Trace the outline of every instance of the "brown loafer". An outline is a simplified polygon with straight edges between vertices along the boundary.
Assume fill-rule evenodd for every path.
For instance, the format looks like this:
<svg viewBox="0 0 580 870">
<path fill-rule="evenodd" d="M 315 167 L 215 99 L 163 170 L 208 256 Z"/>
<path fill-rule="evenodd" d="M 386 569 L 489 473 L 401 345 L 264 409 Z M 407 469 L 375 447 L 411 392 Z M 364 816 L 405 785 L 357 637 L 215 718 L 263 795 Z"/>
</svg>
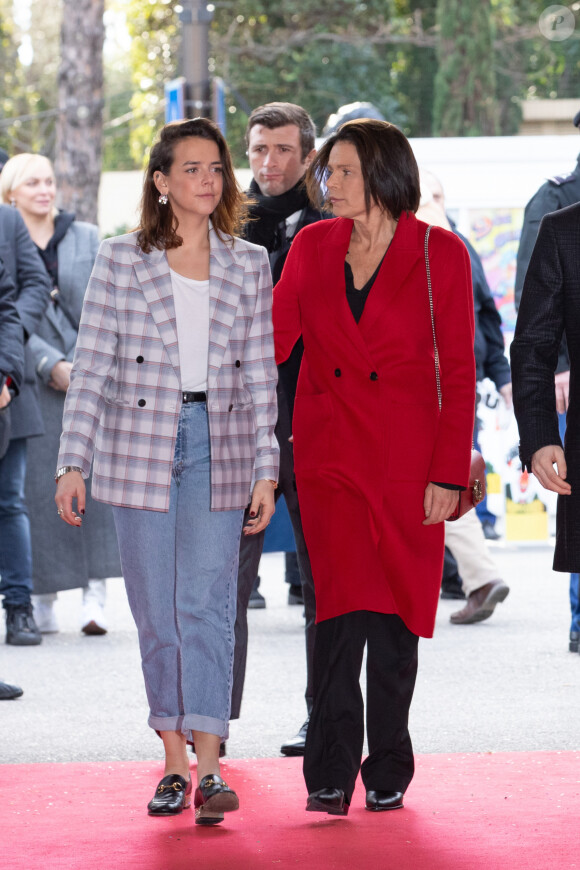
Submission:
<svg viewBox="0 0 580 870">
<path fill-rule="evenodd" d="M 192 783 L 191 779 L 187 781 L 179 775 L 174 774 L 165 776 L 159 783 L 154 796 L 148 805 L 148 811 L 149 815 L 170 815 L 177 814 L 190 807 L 191 803 Z"/>
<path fill-rule="evenodd" d="M 454 624 L 472 624 L 487 619 L 492 615 L 497 604 L 504 601 L 510 591 L 508 586 L 501 580 L 496 580 L 488 583 L 471 593 L 468 598 L 465 607 L 450 615 L 450 621 Z"/>
<path fill-rule="evenodd" d="M 204 777 L 195 791 L 194 803 L 195 807 L 195 823 L 199 825 L 214 825 L 224 820 L 224 813 L 239 809 L 239 800 L 237 795 L 218 774 L 211 774 Z"/>
</svg>

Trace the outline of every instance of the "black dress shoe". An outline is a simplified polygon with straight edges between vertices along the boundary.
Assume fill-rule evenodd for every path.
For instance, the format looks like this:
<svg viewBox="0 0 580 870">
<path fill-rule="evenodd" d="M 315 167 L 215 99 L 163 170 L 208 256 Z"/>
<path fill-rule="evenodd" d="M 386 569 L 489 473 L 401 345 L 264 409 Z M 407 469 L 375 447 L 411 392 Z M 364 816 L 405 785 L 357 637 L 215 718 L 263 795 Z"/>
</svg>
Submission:
<svg viewBox="0 0 580 870">
<path fill-rule="evenodd" d="M 445 577 L 442 581 L 440 597 L 445 600 L 464 600 L 466 599 L 459 576 L 457 574 L 449 578 Z"/>
<path fill-rule="evenodd" d="M 346 816 L 348 813 L 349 805 L 346 801 L 344 790 L 333 788 L 325 788 L 313 792 L 308 795 L 306 810 L 316 812 L 325 812 L 332 815 L 339 815 Z"/>
<path fill-rule="evenodd" d="M 299 605 L 303 606 L 304 604 L 303 594 L 301 585 L 290 585 L 288 592 L 288 605 Z"/>
<path fill-rule="evenodd" d="M 365 809 L 372 811 L 382 811 L 403 808 L 403 793 L 396 791 L 366 790 L 366 800 Z"/>
<path fill-rule="evenodd" d="M 484 535 L 484 537 L 488 540 L 496 541 L 500 539 L 500 536 L 495 529 L 494 524 L 490 521 L 482 521 L 482 528 Z"/>
<path fill-rule="evenodd" d="M 304 756 L 307 731 L 310 717 L 308 717 L 301 727 L 297 735 L 289 740 L 281 746 L 280 750 L 282 754 L 288 757 Z"/>
<path fill-rule="evenodd" d="M 18 605 L 14 606 L 8 605 L 6 608 L 6 643 L 13 645 L 39 645 L 42 641 L 42 637 L 37 627 L 33 617 L 31 605 Z"/>
<path fill-rule="evenodd" d="M 195 824 L 200 825 L 215 825 L 224 820 L 224 812 L 233 811 L 239 809 L 239 800 L 237 795 L 218 774 L 210 774 L 203 778 L 196 790 L 194 799 L 195 809 Z"/>
<path fill-rule="evenodd" d="M 159 783 L 154 796 L 148 805 L 148 811 L 149 815 L 171 815 L 181 813 L 183 809 L 189 808 L 191 804 L 192 780 L 187 781 L 179 775 L 175 774 L 171 774 L 164 777 Z"/>
<path fill-rule="evenodd" d="M 262 594 L 260 593 L 258 589 L 253 589 L 250 595 L 248 603 L 248 609 L 262 609 L 266 608 L 266 600 Z"/>
<path fill-rule="evenodd" d="M 580 632 L 576 631 L 570 631 L 569 638 L 569 651 L 577 653 L 579 650 Z"/>
<path fill-rule="evenodd" d="M 9 700 L 17 698 L 23 695 L 23 691 L 20 687 L 8 684 L 0 680 L 0 700 Z"/>
</svg>

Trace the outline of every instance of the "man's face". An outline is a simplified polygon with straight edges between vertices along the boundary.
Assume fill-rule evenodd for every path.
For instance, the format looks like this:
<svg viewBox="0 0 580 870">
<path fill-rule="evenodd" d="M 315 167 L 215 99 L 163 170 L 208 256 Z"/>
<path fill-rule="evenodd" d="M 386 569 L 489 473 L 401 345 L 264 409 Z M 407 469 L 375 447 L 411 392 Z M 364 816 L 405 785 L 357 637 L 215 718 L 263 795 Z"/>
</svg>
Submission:
<svg viewBox="0 0 580 870">
<path fill-rule="evenodd" d="M 269 129 L 261 125 L 254 125 L 249 132 L 248 155 L 253 177 L 263 194 L 270 196 L 278 196 L 290 190 L 303 177 L 315 154 L 314 148 L 303 161 L 301 148 L 299 127 L 291 124 L 273 129 Z"/>
</svg>

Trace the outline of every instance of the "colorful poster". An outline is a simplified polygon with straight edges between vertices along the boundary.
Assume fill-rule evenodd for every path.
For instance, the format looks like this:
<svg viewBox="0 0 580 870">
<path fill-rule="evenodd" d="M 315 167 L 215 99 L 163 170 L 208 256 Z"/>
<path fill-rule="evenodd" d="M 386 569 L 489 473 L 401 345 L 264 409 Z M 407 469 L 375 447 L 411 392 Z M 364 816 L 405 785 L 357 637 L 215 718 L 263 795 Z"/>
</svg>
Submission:
<svg viewBox="0 0 580 870">
<path fill-rule="evenodd" d="M 524 211 L 520 208 L 513 209 L 477 209 L 469 211 L 469 220 L 470 226 L 469 239 L 481 257 L 489 285 L 502 318 L 504 334 L 511 340 L 515 327 L 516 314 L 514 302 L 514 291 L 517 253 Z"/>
<path fill-rule="evenodd" d="M 503 519 L 505 539 L 509 541 L 539 541 L 548 539 L 550 520 L 555 514 L 556 500 L 553 494 L 543 489 L 533 476 L 522 470 L 518 452 L 518 433 L 513 411 L 508 410 L 491 381 L 486 379 L 478 388 L 481 398 L 477 412 L 480 425 L 479 442 L 486 462 L 488 494 L 487 504 L 490 511 Z M 514 291 L 517 253 L 524 210 L 518 209 L 477 209 L 469 211 L 469 239 L 480 255 L 491 291 L 502 320 L 502 326 L 507 349 L 513 336 L 516 318 Z"/>
</svg>

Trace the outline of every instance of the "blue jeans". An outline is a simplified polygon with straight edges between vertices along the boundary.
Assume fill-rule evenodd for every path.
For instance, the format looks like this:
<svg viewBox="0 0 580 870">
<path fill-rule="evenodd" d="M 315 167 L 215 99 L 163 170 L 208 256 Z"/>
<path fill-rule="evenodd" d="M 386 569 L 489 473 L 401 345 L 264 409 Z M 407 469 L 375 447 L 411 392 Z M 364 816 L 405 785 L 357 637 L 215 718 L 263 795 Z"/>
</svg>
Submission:
<svg viewBox="0 0 580 870">
<path fill-rule="evenodd" d="M 570 631 L 580 631 L 580 588 L 579 590 L 580 577 L 578 573 L 570 573 L 569 594 L 571 613 L 571 620 Z M 563 444 L 566 428 L 566 413 L 558 415 L 559 432 Z"/>
<path fill-rule="evenodd" d="M 150 708 L 149 726 L 158 731 L 180 731 L 190 740 L 192 729 L 214 734 L 224 740 L 228 737 L 231 699 L 239 544 L 243 510 L 210 511 L 210 450 L 207 411 L 204 403 L 184 404 L 180 415 L 173 467 L 169 512 L 117 507 L 113 509 L 124 577 L 130 606 L 137 626 L 145 685 Z"/>
<path fill-rule="evenodd" d="M 30 605 L 33 586 L 32 579 L 32 558 L 29 520 L 24 495 L 24 486 L 26 470 L 26 438 L 12 440 L 5 455 L 0 461 L 0 594 L 4 596 L 3 603 L 4 608 L 11 606 Z"/>
</svg>

